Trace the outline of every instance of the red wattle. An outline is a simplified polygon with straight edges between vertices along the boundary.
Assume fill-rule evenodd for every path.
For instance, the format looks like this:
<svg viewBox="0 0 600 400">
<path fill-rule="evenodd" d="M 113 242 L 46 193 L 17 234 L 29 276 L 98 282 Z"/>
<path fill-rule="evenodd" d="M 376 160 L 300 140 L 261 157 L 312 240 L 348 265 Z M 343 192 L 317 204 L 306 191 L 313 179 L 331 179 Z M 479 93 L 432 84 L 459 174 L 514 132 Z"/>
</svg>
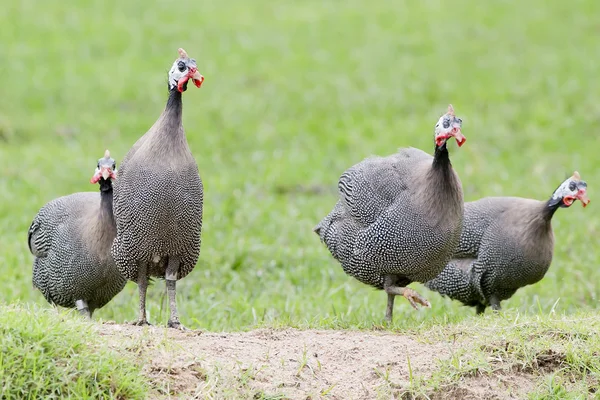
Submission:
<svg viewBox="0 0 600 400">
<path fill-rule="evenodd" d="M 448 138 L 448 136 L 444 135 L 439 135 L 435 137 L 435 142 L 438 147 L 444 144 L 444 143 Z"/>
<path fill-rule="evenodd" d="M 189 79 L 189 77 L 187 76 L 183 76 L 178 82 L 178 83 L 177 87 L 179 92 L 183 93 L 183 86 Z"/>
</svg>

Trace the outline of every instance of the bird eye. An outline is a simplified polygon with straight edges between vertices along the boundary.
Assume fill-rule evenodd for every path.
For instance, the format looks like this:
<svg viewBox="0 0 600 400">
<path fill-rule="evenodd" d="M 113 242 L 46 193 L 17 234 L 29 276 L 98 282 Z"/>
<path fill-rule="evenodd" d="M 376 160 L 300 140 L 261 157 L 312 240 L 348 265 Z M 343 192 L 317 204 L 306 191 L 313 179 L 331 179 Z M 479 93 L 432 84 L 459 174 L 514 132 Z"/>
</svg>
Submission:
<svg viewBox="0 0 600 400">
<path fill-rule="evenodd" d="M 113 170 L 116 169 L 116 163 L 114 163 L 113 162 L 112 167 Z"/>
<path fill-rule="evenodd" d="M 180 72 L 183 72 L 186 68 L 186 66 L 184 62 L 183 61 L 179 61 L 177 65 Z"/>
<path fill-rule="evenodd" d="M 97 166 L 98 170 L 100 167 L 100 163 L 98 163 Z"/>
<path fill-rule="evenodd" d="M 575 182 L 573 181 L 572 180 L 569 184 L 569 190 L 574 191 L 577 189 L 577 186 Z"/>
</svg>

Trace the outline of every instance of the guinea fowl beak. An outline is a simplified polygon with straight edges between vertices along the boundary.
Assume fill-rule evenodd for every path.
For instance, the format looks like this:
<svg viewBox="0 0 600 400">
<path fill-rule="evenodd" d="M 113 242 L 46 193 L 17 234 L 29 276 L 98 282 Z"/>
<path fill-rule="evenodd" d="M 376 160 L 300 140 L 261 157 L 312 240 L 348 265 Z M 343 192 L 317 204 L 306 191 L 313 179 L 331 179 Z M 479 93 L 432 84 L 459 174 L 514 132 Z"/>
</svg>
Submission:
<svg viewBox="0 0 600 400">
<path fill-rule="evenodd" d="M 110 168 L 102 168 L 101 173 L 102 177 L 106 180 L 112 175 Z"/>
<path fill-rule="evenodd" d="M 97 183 L 102 177 L 104 180 L 108 180 L 108 178 L 114 179 L 117 177 L 116 176 L 110 167 L 102 167 L 100 171 L 99 171 L 90 179 L 90 183 L 94 184 Z"/>
<path fill-rule="evenodd" d="M 183 87 L 186 82 L 191 79 L 198 88 L 200 88 L 204 80 L 204 77 L 198 72 L 196 67 L 190 67 L 188 73 L 178 81 L 178 85 L 177 85 L 179 93 L 184 91 Z"/>
<path fill-rule="evenodd" d="M 466 138 L 462 133 L 460 128 L 454 127 L 456 128 L 453 128 L 451 135 L 454 136 L 456 140 L 459 147 L 460 147 L 465 143 L 466 139 Z"/>
<path fill-rule="evenodd" d="M 194 72 L 191 78 L 198 89 L 199 88 L 200 88 L 204 80 L 204 78 L 194 67 Z"/>
<path fill-rule="evenodd" d="M 445 141 L 450 138 L 453 137 L 455 138 L 459 147 L 463 145 L 466 140 L 466 138 L 462 133 L 460 128 L 458 127 L 454 127 L 449 133 L 441 134 L 436 136 L 435 139 L 436 144 L 438 147 L 444 144 Z"/>
<path fill-rule="evenodd" d="M 591 200 L 587 197 L 586 190 L 584 189 L 579 189 L 579 190 L 576 196 L 575 197 L 581 201 L 582 205 L 584 208 L 588 205 Z"/>
</svg>

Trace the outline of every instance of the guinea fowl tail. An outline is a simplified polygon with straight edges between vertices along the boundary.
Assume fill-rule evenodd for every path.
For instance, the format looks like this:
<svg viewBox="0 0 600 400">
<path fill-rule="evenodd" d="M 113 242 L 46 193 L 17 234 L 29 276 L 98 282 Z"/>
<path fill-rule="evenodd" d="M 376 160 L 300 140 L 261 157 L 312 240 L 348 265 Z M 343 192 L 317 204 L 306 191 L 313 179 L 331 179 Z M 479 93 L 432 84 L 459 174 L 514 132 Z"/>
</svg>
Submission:
<svg viewBox="0 0 600 400">
<path fill-rule="evenodd" d="M 344 233 L 347 235 L 346 239 L 352 237 L 351 232 L 346 232 L 345 227 L 343 222 L 344 218 L 344 210 L 342 204 L 338 201 L 334 209 L 312 230 L 317 234 L 333 256 L 340 261 L 348 257 L 346 247 L 348 247 L 340 237 Z"/>
<path fill-rule="evenodd" d="M 318 224 L 313 228 L 313 232 L 315 232 L 320 238 L 320 240 L 326 244 L 325 239 L 326 234 L 332 222 L 331 214 L 329 214 Z"/>
<path fill-rule="evenodd" d="M 338 202 L 332 211 L 325 217 L 313 228 L 313 232 L 314 232 L 320 237 L 321 241 L 325 243 L 329 247 L 326 240 L 327 234 L 331 226 L 341 215 L 341 206 L 338 200 Z"/>
<path fill-rule="evenodd" d="M 30 253 L 35 254 L 34 251 L 32 244 L 32 237 L 37 228 L 36 224 L 37 220 L 35 218 L 28 229 L 28 238 L 27 240 Z"/>
<path fill-rule="evenodd" d="M 28 246 L 31 254 L 37 257 L 45 257 L 49 250 L 51 233 L 40 214 L 39 212 L 32 222 L 28 230 Z"/>
<path fill-rule="evenodd" d="M 477 290 L 472 286 L 469 272 L 459 267 L 459 263 L 464 260 L 451 260 L 437 277 L 425 283 L 424 286 L 431 290 L 435 291 L 442 295 L 461 302 L 466 305 L 470 306 L 479 302 L 479 298 Z"/>
<path fill-rule="evenodd" d="M 325 221 L 321 221 L 318 225 L 313 228 L 313 232 L 315 232 L 320 238 L 321 234 L 321 231 L 323 227 L 323 222 Z"/>
</svg>

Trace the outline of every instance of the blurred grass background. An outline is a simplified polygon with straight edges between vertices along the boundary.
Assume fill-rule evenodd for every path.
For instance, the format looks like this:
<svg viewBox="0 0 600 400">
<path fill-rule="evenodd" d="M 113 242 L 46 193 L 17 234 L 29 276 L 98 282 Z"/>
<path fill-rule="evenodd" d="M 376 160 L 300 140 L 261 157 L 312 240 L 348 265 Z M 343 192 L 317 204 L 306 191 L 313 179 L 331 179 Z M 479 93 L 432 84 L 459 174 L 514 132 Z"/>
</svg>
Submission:
<svg viewBox="0 0 600 400">
<path fill-rule="evenodd" d="M 452 144 L 450 157 L 463 182 L 466 201 L 497 194 L 546 199 L 564 178 L 577 169 L 589 184 L 590 207 L 582 211 L 579 204 L 554 216 L 556 244 L 554 261 L 544 281 L 520 291 L 502 306 L 527 313 L 598 309 L 599 255 L 597 250 L 598 208 L 594 201 L 600 175 L 597 152 L 600 145 L 599 64 L 600 3 L 590 0 L 560 2 L 503 0 L 486 2 L 426 0 L 415 2 L 397 0 L 359 1 L 198 1 L 80 0 L 68 3 L 8 0 L 0 10 L 0 161 L 0 248 L 1 302 L 32 302 L 49 307 L 31 284 L 32 259 L 26 243 L 28 225 L 39 208 L 57 196 L 98 189 L 88 183 L 97 161 L 107 147 L 117 162 L 160 115 L 167 99 L 166 75 L 181 46 L 195 59 L 206 80 L 200 91 L 192 87 L 184 96 L 184 126 L 206 188 L 202 251 L 197 268 L 177 285 L 182 322 L 189 327 L 234 331 L 260 325 L 343 327 L 371 326 L 382 322 L 386 296 L 347 277 L 311 229 L 336 202 L 337 177 L 348 167 L 372 154 L 386 155 L 405 145 L 433 151 L 433 125 L 451 102 L 462 119 L 467 142 L 460 150 Z M 432 309 L 416 312 L 404 301 L 396 302 L 395 325 L 401 327 L 461 320 L 474 312 L 413 284 L 432 302 Z M 136 319 L 137 285 L 132 283 L 95 317 L 123 322 Z M 162 280 L 149 289 L 148 309 L 153 323 L 165 323 L 168 316 Z"/>
</svg>

